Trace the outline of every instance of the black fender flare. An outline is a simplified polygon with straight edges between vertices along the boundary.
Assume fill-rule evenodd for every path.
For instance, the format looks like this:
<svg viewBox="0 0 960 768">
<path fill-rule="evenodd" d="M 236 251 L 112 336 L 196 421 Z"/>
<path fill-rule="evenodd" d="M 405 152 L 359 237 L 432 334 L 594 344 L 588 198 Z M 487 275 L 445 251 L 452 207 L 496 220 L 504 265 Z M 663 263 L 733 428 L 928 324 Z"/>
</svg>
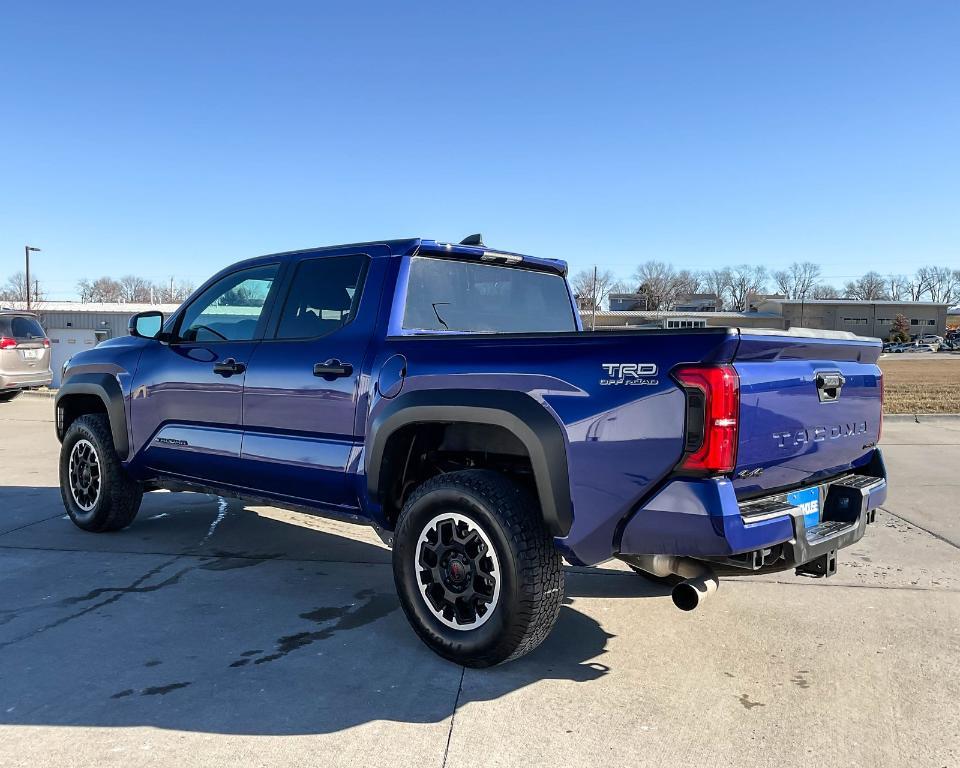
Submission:
<svg viewBox="0 0 960 768">
<path fill-rule="evenodd" d="M 102 372 L 90 372 L 74 374 L 61 386 L 56 396 L 55 405 L 57 415 L 56 426 L 58 440 L 63 441 L 64 431 L 61 411 L 64 401 L 75 395 L 92 395 L 98 397 L 104 404 L 110 424 L 115 449 L 121 459 L 125 459 L 129 452 L 129 444 L 123 394 L 119 383 L 113 375 Z"/>
<path fill-rule="evenodd" d="M 525 393 L 515 391 L 442 389 L 438 390 L 420 390 L 402 394 L 386 403 L 371 422 L 364 459 L 368 493 L 372 500 L 382 504 L 384 490 L 382 482 L 388 468 L 384 465 L 384 454 L 390 437 L 398 430 L 409 425 L 423 423 L 471 423 L 492 424 L 505 428 L 520 440 L 529 454 L 543 516 L 551 535 L 562 537 L 568 535 L 572 522 L 572 506 L 564 432 L 563 428 L 544 406 Z"/>
</svg>

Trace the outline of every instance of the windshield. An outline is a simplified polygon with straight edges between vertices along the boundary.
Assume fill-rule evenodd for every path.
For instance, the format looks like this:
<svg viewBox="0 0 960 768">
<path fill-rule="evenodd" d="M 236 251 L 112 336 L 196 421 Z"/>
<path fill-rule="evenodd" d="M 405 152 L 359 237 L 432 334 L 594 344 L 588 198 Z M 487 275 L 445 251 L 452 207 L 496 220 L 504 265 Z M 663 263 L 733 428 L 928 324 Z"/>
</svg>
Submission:
<svg viewBox="0 0 960 768">
<path fill-rule="evenodd" d="M 403 326 L 405 330 L 492 333 L 572 332 L 577 330 L 573 309 L 565 280 L 560 275 L 528 269 L 427 257 L 414 257 L 411 261 Z"/>
</svg>

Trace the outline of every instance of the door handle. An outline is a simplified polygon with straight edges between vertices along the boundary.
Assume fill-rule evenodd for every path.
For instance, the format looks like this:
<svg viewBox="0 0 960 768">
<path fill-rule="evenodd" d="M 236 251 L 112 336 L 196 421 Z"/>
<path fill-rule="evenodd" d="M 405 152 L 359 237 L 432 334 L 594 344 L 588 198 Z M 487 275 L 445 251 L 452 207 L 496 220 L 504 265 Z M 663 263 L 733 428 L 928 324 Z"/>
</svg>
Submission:
<svg viewBox="0 0 960 768">
<path fill-rule="evenodd" d="M 227 377 L 245 372 L 245 365 L 241 362 L 236 361 L 234 358 L 228 358 L 213 365 L 213 373 Z"/>
<path fill-rule="evenodd" d="M 331 359 L 321 363 L 315 363 L 313 370 L 314 376 L 321 377 L 328 381 L 332 381 L 338 378 L 347 377 L 353 374 L 353 366 L 348 363 L 343 363 L 336 359 Z"/>
</svg>

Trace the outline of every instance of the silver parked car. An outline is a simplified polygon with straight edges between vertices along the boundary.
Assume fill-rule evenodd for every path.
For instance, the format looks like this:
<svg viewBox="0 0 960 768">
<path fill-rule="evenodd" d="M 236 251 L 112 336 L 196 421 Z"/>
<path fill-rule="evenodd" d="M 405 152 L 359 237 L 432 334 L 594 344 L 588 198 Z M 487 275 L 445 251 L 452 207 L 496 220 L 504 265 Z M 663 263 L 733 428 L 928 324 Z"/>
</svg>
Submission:
<svg viewBox="0 0 960 768">
<path fill-rule="evenodd" d="M 30 313 L 4 310 L 0 312 L 0 402 L 11 400 L 24 389 L 50 385 L 52 381 L 50 341 L 36 316 Z"/>
</svg>

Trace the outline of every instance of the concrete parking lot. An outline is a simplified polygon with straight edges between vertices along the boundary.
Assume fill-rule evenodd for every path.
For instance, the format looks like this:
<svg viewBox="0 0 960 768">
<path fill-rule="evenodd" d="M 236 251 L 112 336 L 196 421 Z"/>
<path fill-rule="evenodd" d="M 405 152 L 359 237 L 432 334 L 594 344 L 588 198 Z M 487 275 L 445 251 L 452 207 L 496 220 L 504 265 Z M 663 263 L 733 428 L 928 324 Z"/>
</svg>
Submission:
<svg viewBox="0 0 960 768">
<path fill-rule="evenodd" d="M 540 649 L 520 661 L 490 670 L 465 670 L 433 656 L 409 630 L 394 594 L 388 552 L 367 529 L 203 495 L 149 493 L 135 525 L 118 534 L 86 535 L 65 519 L 57 485 L 57 451 L 50 400 L 24 397 L 0 407 L 0 765 L 263 765 L 518 766 L 525 765 L 634 766 L 956 766 L 960 760 L 960 421 L 887 423 L 883 439 L 893 487 L 887 504 L 863 541 L 842 553 L 839 574 L 826 581 L 783 575 L 723 580 L 718 594 L 692 615 L 675 610 L 665 590 L 648 584 L 619 565 L 567 570 L 567 601 L 554 633 Z"/>
</svg>

